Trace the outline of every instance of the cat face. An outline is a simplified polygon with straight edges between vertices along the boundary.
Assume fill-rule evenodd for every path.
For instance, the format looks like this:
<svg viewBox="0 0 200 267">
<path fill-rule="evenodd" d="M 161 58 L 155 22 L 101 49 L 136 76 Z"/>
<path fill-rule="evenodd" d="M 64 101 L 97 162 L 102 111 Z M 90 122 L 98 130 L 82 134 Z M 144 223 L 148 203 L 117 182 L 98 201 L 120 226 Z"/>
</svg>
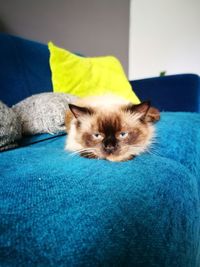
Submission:
<svg viewBox="0 0 200 267">
<path fill-rule="evenodd" d="M 71 151 L 77 152 L 84 157 L 93 158 L 106 159 L 112 161 L 123 161 L 131 159 L 135 156 L 138 155 L 148 149 L 154 134 L 154 128 L 152 123 L 155 119 L 155 114 L 159 117 L 159 113 L 156 109 L 150 108 L 150 102 L 144 102 L 138 105 L 126 104 L 111 105 L 109 108 L 103 107 L 99 108 L 94 106 L 90 107 L 73 105 L 69 105 L 71 111 L 73 115 L 68 135 L 67 144 L 66 148 Z M 151 119 L 153 115 L 154 119 Z"/>
</svg>

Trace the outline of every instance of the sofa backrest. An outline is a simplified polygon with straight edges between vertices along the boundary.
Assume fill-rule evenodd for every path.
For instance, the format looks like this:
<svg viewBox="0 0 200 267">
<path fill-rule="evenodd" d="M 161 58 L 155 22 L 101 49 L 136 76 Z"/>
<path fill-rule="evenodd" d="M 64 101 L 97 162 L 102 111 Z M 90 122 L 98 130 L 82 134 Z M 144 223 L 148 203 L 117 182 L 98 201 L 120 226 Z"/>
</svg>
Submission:
<svg viewBox="0 0 200 267">
<path fill-rule="evenodd" d="M 178 74 L 176 75 L 172 75 L 161 77 L 150 78 L 132 81 L 131 80 L 131 84 L 134 90 L 138 97 L 142 100 L 151 100 L 152 104 L 156 107 L 161 111 L 177 111 L 196 112 L 200 112 L 200 79 L 198 75 L 194 74 Z"/>
<path fill-rule="evenodd" d="M 49 63 L 49 53 L 48 49 L 46 45 L 31 41 L 21 38 L 0 33 L 0 98 L 3 102 L 9 106 L 11 106 L 16 103 L 29 96 L 34 94 L 43 92 L 52 91 L 51 74 Z"/>
</svg>

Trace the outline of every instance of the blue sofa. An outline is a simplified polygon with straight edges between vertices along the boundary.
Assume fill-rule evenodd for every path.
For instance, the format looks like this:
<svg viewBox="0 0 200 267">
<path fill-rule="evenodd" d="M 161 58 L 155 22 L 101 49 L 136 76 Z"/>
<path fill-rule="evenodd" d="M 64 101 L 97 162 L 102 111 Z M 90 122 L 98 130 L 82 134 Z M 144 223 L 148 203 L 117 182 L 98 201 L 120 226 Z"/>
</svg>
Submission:
<svg viewBox="0 0 200 267">
<path fill-rule="evenodd" d="M 157 141 L 150 154 L 144 154 L 130 161 L 117 163 L 100 160 L 82 158 L 78 156 L 71 157 L 64 149 L 66 135 L 54 136 L 43 135 L 38 138 L 30 138 L 26 146 L 0 153 L 0 266 L 89 266 L 172 267 L 200 267 L 200 105 L 199 94 L 200 96 L 199 76 L 191 74 L 186 74 L 131 81 L 135 91 L 141 99 L 151 99 L 154 105 L 162 110 L 161 119 L 156 125 L 157 131 Z M 48 59 L 49 53 L 46 45 L 7 35 L 0 33 L 0 99 L 10 106 L 30 95 L 46 91 L 52 91 L 51 76 Z"/>
</svg>

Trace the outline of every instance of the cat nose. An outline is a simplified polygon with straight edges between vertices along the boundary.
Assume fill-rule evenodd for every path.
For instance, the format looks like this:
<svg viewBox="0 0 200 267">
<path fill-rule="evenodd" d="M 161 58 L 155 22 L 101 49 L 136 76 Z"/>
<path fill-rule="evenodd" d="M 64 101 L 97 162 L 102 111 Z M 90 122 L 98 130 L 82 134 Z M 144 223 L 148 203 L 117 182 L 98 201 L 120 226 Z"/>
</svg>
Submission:
<svg viewBox="0 0 200 267">
<path fill-rule="evenodd" d="M 104 144 L 104 149 L 107 153 L 111 153 L 115 150 L 115 146 L 111 145 L 107 145 L 106 147 Z"/>
<path fill-rule="evenodd" d="M 103 141 L 103 148 L 107 153 L 111 153 L 115 151 L 113 150 L 116 150 L 116 140 L 106 139 Z"/>
</svg>

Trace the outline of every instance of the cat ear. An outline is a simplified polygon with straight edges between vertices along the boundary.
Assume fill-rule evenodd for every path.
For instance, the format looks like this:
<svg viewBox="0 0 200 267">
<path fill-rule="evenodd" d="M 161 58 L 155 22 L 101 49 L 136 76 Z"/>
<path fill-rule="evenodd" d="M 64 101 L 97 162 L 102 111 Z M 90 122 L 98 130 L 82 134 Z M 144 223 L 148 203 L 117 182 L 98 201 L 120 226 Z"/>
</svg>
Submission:
<svg viewBox="0 0 200 267">
<path fill-rule="evenodd" d="M 149 109 L 151 105 L 150 101 L 145 101 L 141 103 L 136 105 L 133 105 L 133 112 L 137 112 L 142 114 L 140 115 L 146 116 L 146 113 L 147 115 Z"/>
<path fill-rule="evenodd" d="M 147 122 L 154 122 L 159 120 L 160 119 L 160 115 L 159 110 L 153 107 L 151 107 L 151 105 L 150 101 L 145 101 L 141 103 L 136 105 L 130 105 L 125 109 L 128 111 L 132 113 L 138 113 L 142 116 L 140 116 L 140 120 Z"/>
<path fill-rule="evenodd" d="M 94 112 L 90 109 L 85 107 L 81 107 L 71 104 L 69 104 L 69 108 L 70 110 L 73 114 L 75 118 L 79 118 L 81 116 L 86 115 L 90 115 Z"/>
<path fill-rule="evenodd" d="M 154 107 L 150 107 L 146 115 L 145 120 L 147 122 L 155 122 L 159 120 L 160 118 L 160 113 L 158 109 Z"/>
<path fill-rule="evenodd" d="M 147 113 L 150 107 L 150 101 L 145 101 L 141 103 L 136 105 L 135 104 L 131 104 L 126 107 L 125 110 L 126 111 L 132 113 L 139 113 L 142 115 L 140 116 L 145 116 Z"/>
</svg>

